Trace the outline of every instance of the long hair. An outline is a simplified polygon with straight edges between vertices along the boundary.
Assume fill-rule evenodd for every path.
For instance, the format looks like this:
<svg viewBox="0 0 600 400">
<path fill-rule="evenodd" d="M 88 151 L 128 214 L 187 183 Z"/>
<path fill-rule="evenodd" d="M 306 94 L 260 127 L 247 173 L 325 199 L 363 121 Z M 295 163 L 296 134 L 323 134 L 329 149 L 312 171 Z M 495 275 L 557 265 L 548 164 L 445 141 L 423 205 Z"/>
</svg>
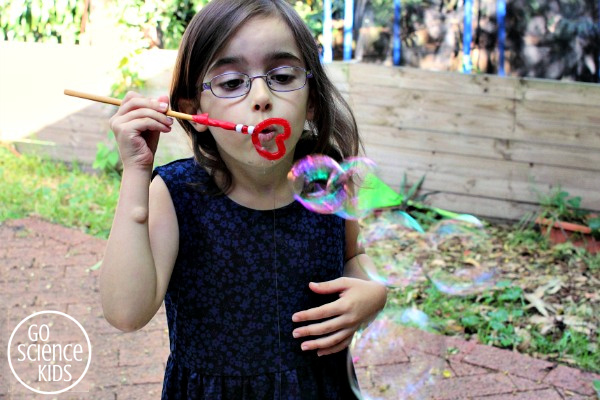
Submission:
<svg viewBox="0 0 600 400">
<path fill-rule="evenodd" d="M 295 160 L 314 153 L 329 154 L 338 160 L 358 154 L 361 144 L 355 119 L 349 106 L 327 76 L 320 61 L 318 46 L 309 29 L 292 7 L 284 0 L 213 0 L 198 13 L 194 17 L 186 29 L 180 46 L 171 89 L 171 101 L 173 110 L 180 111 L 181 101 L 191 102 L 197 110 L 199 106 L 199 89 L 200 79 L 204 77 L 212 60 L 242 24 L 254 17 L 279 16 L 288 25 L 292 32 L 305 63 L 306 69 L 312 71 L 314 77 L 309 80 L 309 103 L 314 110 L 314 119 L 308 122 L 311 134 L 303 134 L 296 148 L 294 156 Z M 206 168 L 213 177 L 216 171 L 221 172 L 224 178 L 223 187 L 208 190 L 213 193 L 227 193 L 231 186 L 232 180 L 231 174 L 220 156 L 213 136 L 206 133 L 198 133 L 187 120 L 179 121 L 191 139 L 195 160 Z"/>
</svg>

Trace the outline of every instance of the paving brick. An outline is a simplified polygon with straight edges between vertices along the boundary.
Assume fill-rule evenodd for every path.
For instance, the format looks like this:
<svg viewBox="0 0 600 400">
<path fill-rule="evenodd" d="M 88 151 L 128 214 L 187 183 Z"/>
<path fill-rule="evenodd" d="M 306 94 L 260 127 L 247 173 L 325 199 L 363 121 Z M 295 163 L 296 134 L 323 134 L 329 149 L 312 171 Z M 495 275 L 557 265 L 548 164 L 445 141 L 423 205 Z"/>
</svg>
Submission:
<svg viewBox="0 0 600 400">
<path fill-rule="evenodd" d="M 498 395 L 489 396 L 481 397 L 470 397 L 470 399 L 477 400 L 481 399 L 482 400 L 562 400 L 562 397 L 558 394 L 556 390 L 552 389 L 544 389 L 538 390 L 512 393 L 505 393 Z"/>
<path fill-rule="evenodd" d="M 453 371 L 456 376 L 468 376 L 485 374 L 490 373 L 490 370 L 486 368 L 476 366 L 466 363 L 455 361 L 450 360 L 449 362 L 451 370 Z"/>
<path fill-rule="evenodd" d="M 160 399 L 162 391 L 162 384 L 156 384 L 123 385 L 117 388 L 116 389 L 116 400 L 146 399 Z"/>
<path fill-rule="evenodd" d="M 567 390 L 560 388 L 555 388 L 557 392 L 561 395 L 564 400 L 598 400 L 598 397 L 595 395 L 589 396 L 583 395 Z"/>
<path fill-rule="evenodd" d="M 529 380 L 530 379 L 522 378 L 517 376 L 509 375 L 509 377 L 515 386 L 521 391 L 547 389 L 550 385 L 542 382 Z"/>
<path fill-rule="evenodd" d="M 486 396 L 504 394 L 509 394 L 517 390 L 508 377 L 502 373 L 492 373 L 483 375 L 460 377 L 438 380 L 433 386 L 428 388 L 423 398 L 441 400 L 447 400 L 467 397 Z"/>
<path fill-rule="evenodd" d="M 535 381 L 541 381 L 545 378 L 549 371 L 555 364 L 543 360 L 539 360 L 512 351 L 500 349 L 489 346 L 477 345 L 475 349 L 468 355 L 464 358 L 464 362 L 483 367 L 507 373 Z"/>
<path fill-rule="evenodd" d="M 544 382 L 561 388 L 576 393 L 588 396 L 594 395 L 595 391 L 593 387 L 593 380 L 600 380 L 600 375 L 581 371 L 577 369 L 559 365 L 548 374 L 544 380 Z"/>
</svg>

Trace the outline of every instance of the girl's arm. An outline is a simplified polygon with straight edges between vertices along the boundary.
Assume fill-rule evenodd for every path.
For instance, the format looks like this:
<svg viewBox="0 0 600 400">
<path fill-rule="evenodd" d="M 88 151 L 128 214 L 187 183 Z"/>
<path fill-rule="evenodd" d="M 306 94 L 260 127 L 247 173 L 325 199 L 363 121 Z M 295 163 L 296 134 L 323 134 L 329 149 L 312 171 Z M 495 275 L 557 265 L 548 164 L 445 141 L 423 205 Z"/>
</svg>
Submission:
<svg viewBox="0 0 600 400">
<path fill-rule="evenodd" d="M 117 140 L 123 164 L 123 172 L 119 200 L 101 269 L 100 290 L 104 316 L 112 325 L 124 331 L 132 331 L 142 328 L 153 317 L 163 301 L 177 254 L 178 244 L 178 224 L 173 204 L 164 181 L 157 176 L 150 185 L 153 161 L 160 132 L 168 132 L 172 122 L 164 115 L 166 98 L 161 98 L 157 101 L 144 98 L 129 92 L 118 111 L 111 120 L 111 126 Z"/>
<path fill-rule="evenodd" d="M 312 291 L 321 294 L 339 293 L 339 299 L 325 305 L 296 313 L 292 317 L 294 322 L 311 321 L 329 318 L 325 321 L 304 326 L 293 330 L 294 337 L 317 336 L 322 336 L 315 340 L 306 341 L 302 345 L 302 350 L 316 350 L 319 356 L 335 353 L 341 351 L 349 345 L 355 332 L 362 326 L 372 321 L 385 306 L 387 295 L 386 287 L 376 282 L 369 280 L 368 276 L 364 273 L 363 266 L 373 262 L 358 245 L 357 241 L 359 229 L 358 222 L 346 220 L 346 261 L 343 277 L 331 281 L 318 283 L 311 282 L 309 286 Z"/>
</svg>

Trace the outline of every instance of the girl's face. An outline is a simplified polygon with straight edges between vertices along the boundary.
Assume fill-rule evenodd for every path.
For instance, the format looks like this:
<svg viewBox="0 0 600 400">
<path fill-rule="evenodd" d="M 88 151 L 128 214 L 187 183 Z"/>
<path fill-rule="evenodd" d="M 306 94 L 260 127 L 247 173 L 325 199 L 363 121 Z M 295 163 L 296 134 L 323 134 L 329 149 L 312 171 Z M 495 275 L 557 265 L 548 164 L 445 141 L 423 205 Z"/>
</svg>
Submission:
<svg viewBox="0 0 600 400">
<path fill-rule="evenodd" d="M 304 128 L 305 120 L 313 117 L 308 105 L 309 91 L 309 80 L 302 89 L 289 92 L 278 92 L 270 90 L 264 78 L 252 79 L 250 91 L 244 96 L 233 98 L 218 98 L 209 90 L 204 90 L 200 96 L 200 113 L 207 113 L 212 118 L 253 126 L 268 118 L 285 118 L 291 125 L 291 136 L 285 141 L 286 153 L 284 157 L 273 162 L 264 158 L 257 153 L 250 136 L 239 133 L 211 127 L 210 130 L 215 139 L 221 156 L 226 163 L 238 162 L 248 166 L 263 166 L 285 162 L 291 164 L 295 147 Z M 255 17 L 242 25 L 212 61 L 202 82 L 208 82 L 217 75 L 232 72 L 240 72 L 250 76 L 263 75 L 277 67 L 288 66 L 305 68 L 303 59 L 290 29 L 279 16 Z M 259 136 L 264 139 L 263 147 L 270 152 L 275 152 L 277 148 L 272 134 Z"/>
</svg>

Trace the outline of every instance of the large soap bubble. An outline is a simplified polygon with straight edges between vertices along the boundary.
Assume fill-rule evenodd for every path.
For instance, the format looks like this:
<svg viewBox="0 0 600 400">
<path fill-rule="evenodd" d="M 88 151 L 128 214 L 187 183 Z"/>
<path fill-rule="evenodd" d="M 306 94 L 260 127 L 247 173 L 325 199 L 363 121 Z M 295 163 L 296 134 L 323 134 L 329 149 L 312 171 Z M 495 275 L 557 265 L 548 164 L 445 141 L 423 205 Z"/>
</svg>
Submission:
<svg viewBox="0 0 600 400">
<path fill-rule="evenodd" d="M 491 244 L 489 236 L 486 232 L 481 221 L 470 215 L 460 215 L 453 219 L 445 219 L 430 228 L 427 235 L 432 247 L 429 258 L 424 267 L 427 275 L 438 290 L 450 295 L 466 295 L 480 292 L 491 287 L 495 284 L 495 277 L 496 261 L 490 261 L 484 257 L 491 250 Z"/>
<path fill-rule="evenodd" d="M 426 257 L 428 247 L 423 230 L 419 224 L 408 213 L 398 210 L 389 210 L 374 214 L 362 220 L 359 238 L 359 244 L 364 248 L 373 263 L 362 266 L 370 278 L 389 287 L 405 287 L 425 278 L 422 263 Z"/>
<path fill-rule="evenodd" d="M 438 333 L 436 328 L 425 313 L 415 308 L 406 309 L 386 309 L 363 331 L 356 334 L 350 347 L 349 358 L 349 371 L 354 366 L 358 384 L 353 386 L 354 393 L 362 400 L 390 399 L 397 400 L 419 400 L 431 398 L 436 384 L 442 379 L 447 367 L 445 359 L 446 347 L 444 337 Z"/>
</svg>

